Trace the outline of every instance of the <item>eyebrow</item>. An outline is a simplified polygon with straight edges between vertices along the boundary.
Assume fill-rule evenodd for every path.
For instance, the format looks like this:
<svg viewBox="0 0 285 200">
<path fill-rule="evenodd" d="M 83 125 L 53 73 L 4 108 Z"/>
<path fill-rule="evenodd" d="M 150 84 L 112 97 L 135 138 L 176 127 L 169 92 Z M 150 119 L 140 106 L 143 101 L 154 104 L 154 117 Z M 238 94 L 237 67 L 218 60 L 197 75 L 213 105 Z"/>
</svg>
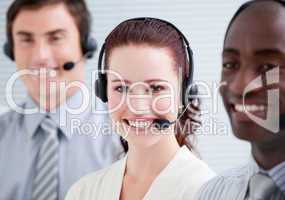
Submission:
<svg viewBox="0 0 285 200">
<path fill-rule="evenodd" d="M 222 55 L 226 54 L 227 53 L 238 55 L 240 55 L 240 53 L 237 49 L 233 48 L 227 48 L 223 49 Z"/>
<path fill-rule="evenodd" d="M 254 51 L 254 55 L 259 56 L 285 56 L 285 52 L 277 48 L 263 48 L 265 49 L 261 49 Z M 240 54 L 239 50 L 238 50 L 234 48 L 225 48 L 222 53 L 223 55 L 227 53 L 238 55 L 240 55 Z"/>
<path fill-rule="evenodd" d="M 61 33 L 65 33 L 68 32 L 64 29 L 55 29 L 57 30 L 53 30 L 46 33 L 44 34 L 48 36 L 57 34 Z M 28 37 L 32 37 L 34 34 L 30 32 L 26 31 L 18 31 L 16 34 L 16 35 Z"/>
<path fill-rule="evenodd" d="M 66 33 L 67 31 L 64 29 L 55 29 L 57 30 L 50 31 L 44 34 L 47 35 L 53 35 L 62 33 Z"/>
<path fill-rule="evenodd" d="M 116 82 L 121 82 L 130 83 L 130 81 L 122 79 L 115 79 L 111 81 L 115 83 Z"/>
<path fill-rule="evenodd" d="M 33 34 L 29 32 L 23 31 L 19 31 L 15 34 L 19 36 L 31 37 Z"/>
<path fill-rule="evenodd" d="M 254 54 L 258 56 L 262 56 L 275 55 L 275 56 L 277 55 L 281 56 L 285 56 L 285 52 L 282 51 L 282 50 L 275 48 L 269 48 L 267 49 L 261 49 L 254 52 Z"/>
<path fill-rule="evenodd" d="M 150 79 L 142 82 L 148 83 L 155 82 L 169 82 L 167 80 L 159 79 Z M 113 79 L 115 80 L 112 80 L 112 82 L 124 82 L 129 84 L 130 83 L 132 82 L 128 80 L 117 79 Z"/>
</svg>

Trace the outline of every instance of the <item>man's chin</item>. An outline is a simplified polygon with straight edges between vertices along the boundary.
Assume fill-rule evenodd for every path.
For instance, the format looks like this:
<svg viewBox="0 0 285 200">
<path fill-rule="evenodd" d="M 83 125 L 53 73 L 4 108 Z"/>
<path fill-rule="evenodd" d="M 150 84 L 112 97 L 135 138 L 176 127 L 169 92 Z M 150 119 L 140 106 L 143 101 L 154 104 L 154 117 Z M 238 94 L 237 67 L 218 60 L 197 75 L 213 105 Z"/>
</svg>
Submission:
<svg viewBox="0 0 285 200">
<path fill-rule="evenodd" d="M 234 135 L 239 139 L 251 142 L 257 142 L 266 140 L 273 137 L 273 133 L 258 125 L 253 122 L 241 122 L 237 124 L 236 125 L 233 121 L 232 124 L 232 130 Z"/>
<path fill-rule="evenodd" d="M 58 96 L 51 94 L 46 94 L 42 95 L 38 94 L 32 94 L 34 95 L 30 95 L 38 106 L 43 109 L 47 111 L 50 111 L 57 107 L 60 103 L 61 102 L 65 100 L 64 99 L 61 101 L 59 100 Z"/>
</svg>

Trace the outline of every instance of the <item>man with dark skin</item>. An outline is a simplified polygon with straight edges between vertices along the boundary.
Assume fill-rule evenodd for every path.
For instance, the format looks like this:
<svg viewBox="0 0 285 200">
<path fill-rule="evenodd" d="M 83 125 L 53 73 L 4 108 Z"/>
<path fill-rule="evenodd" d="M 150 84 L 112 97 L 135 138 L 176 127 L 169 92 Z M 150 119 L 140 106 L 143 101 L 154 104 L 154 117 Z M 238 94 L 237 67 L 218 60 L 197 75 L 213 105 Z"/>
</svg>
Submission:
<svg viewBox="0 0 285 200">
<path fill-rule="evenodd" d="M 284 124 L 285 102 L 285 2 L 278 0 L 256 0 L 246 3 L 241 6 L 232 19 L 228 27 L 225 37 L 222 56 L 223 64 L 221 81 L 226 84 L 220 90 L 227 113 L 228 113 L 234 135 L 240 139 L 250 142 L 251 146 L 251 159 L 246 165 L 223 174 L 207 183 L 200 191 L 198 199 L 203 200 L 240 200 L 244 199 L 261 200 L 259 199 L 274 200 L 285 199 L 285 133 Z M 250 115 L 265 121 L 267 119 L 272 121 L 276 120 L 279 127 L 277 131 L 270 128 L 261 123 L 257 123 Z M 272 117 L 269 113 L 273 108 L 278 108 L 277 118 Z M 273 76 L 274 84 L 270 84 L 267 74 L 273 72 Z M 278 99 L 277 103 L 270 102 L 270 96 Z M 249 84 L 254 84 L 254 89 L 247 91 Z M 256 84 L 259 77 L 263 84 Z M 277 89 L 278 93 L 272 92 Z"/>
</svg>

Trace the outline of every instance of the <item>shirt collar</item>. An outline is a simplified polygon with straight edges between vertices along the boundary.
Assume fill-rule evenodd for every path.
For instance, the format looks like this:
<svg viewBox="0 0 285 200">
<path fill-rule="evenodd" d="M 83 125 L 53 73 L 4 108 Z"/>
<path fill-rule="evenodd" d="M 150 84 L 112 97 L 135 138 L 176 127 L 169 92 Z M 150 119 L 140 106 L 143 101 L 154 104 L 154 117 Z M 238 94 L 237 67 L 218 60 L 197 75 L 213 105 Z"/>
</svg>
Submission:
<svg viewBox="0 0 285 200">
<path fill-rule="evenodd" d="M 271 169 L 270 170 L 266 170 L 259 166 L 253 157 L 252 155 L 251 159 L 252 161 L 252 165 L 255 170 L 253 170 L 257 173 L 258 172 L 268 175 L 274 182 L 283 193 L 285 193 L 285 161 L 275 166 Z"/>
<path fill-rule="evenodd" d="M 87 109 L 77 114 L 71 114 L 68 109 L 68 108 L 72 109 L 79 108 L 82 104 L 82 95 L 80 91 L 79 91 L 74 94 L 74 95 L 70 97 L 61 105 L 55 109 L 49 112 L 45 112 L 43 111 L 31 114 L 25 114 L 25 122 L 26 128 L 30 137 L 33 137 L 37 131 L 36 131 L 43 119 L 48 115 L 57 125 L 63 134 L 69 139 L 71 138 L 72 134 L 71 130 L 71 126 L 72 120 L 76 119 L 77 120 L 83 120 L 90 111 L 90 105 L 88 105 Z M 38 107 L 38 106 L 33 99 L 29 96 L 28 95 L 25 108 L 34 108 Z"/>
<path fill-rule="evenodd" d="M 44 118 L 45 118 L 46 114 L 42 112 L 36 112 L 32 114 L 23 114 L 24 116 L 24 121 L 27 132 L 29 136 L 30 137 L 32 138 L 35 134 L 37 131 L 37 129 Z M 34 100 L 29 96 L 28 95 L 26 102 L 25 107 L 24 105 L 24 110 L 38 108 L 38 107 Z"/>
<path fill-rule="evenodd" d="M 261 172 L 264 172 L 269 175 L 278 187 L 285 193 L 285 161 L 283 161 L 283 162 L 275 166 L 271 169 L 269 170 L 265 170 L 261 168 L 260 169 Z"/>
</svg>

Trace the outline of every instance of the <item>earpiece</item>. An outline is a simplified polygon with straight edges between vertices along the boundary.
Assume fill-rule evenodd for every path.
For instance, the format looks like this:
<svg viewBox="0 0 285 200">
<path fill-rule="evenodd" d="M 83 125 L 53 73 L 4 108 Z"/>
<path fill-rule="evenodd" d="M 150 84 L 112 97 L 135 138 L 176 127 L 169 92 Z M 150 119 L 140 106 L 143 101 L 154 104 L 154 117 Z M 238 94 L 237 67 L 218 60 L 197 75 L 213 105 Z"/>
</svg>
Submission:
<svg viewBox="0 0 285 200">
<path fill-rule="evenodd" d="M 12 45 L 9 44 L 9 42 L 5 42 L 3 48 L 4 54 L 13 61 L 14 61 L 14 55 Z"/>
<path fill-rule="evenodd" d="M 82 52 L 84 56 L 85 54 L 87 59 L 91 59 L 94 55 L 95 51 L 96 53 L 97 47 L 97 43 L 95 39 L 96 38 L 94 38 L 89 35 L 91 34 L 87 35 L 85 40 L 83 41 L 81 45 L 82 47 Z"/>
</svg>

